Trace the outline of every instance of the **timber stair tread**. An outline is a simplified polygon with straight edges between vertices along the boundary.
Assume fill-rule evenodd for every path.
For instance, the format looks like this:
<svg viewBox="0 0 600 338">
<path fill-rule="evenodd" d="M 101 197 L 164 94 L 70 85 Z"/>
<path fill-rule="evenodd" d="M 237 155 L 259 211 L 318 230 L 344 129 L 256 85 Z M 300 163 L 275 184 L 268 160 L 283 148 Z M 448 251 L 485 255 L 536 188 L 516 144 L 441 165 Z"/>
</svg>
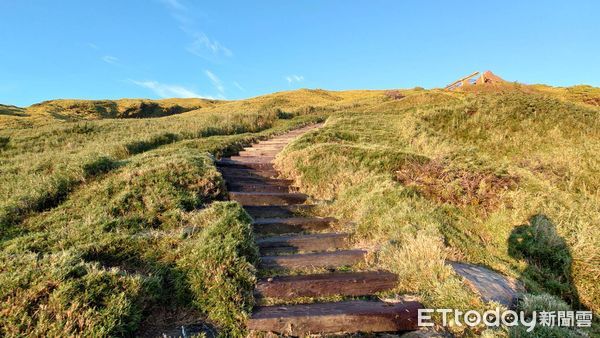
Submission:
<svg viewBox="0 0 600 338">
<path fill-rule="evenodd" d="M 380 301 L 372 301 L 354 300 L 352 301 L 276 306 L 270 306 L 258 307 L 252 315 L 248 322 L 248 328 L 252 330 L 273 332 L 296 336 L 312 333 L 376 332 L 394 332 L 418 329 L 417 317 L 418 309 L 423 308 L 420 303 L 413 301 L 398 303 L 387 303 Z"/>
<path fill-rule="evenodd" d="M 396 286 L 397 280 L 397 276 L 392 273 L 381 271 L 367 271 L 365 272 L 338 272 L 322 274 L 299 275 L 289 276 L 279 276 L 262 279 L 258 281 L 255 291 L 256 296 L 267 298 L 290 299 L 301 297 L 322 297 L 338 295 L 347 296 L 361 296 L 370 295 L 375 293 L 392 289 Z"/>
<path fill-rule="evenodd" d="M 270 184 L 266 183 L 248 182 L 247 183 L 241 182 L 234 183 L 227 183 L 228 191 L 243 192 L 289 192 L 291 187 L 284 185 Z"/>
<path fill-rule="evenodd" d="M 285 217 L 295 217 L 300 215 L 303 213 L 308 213 L 314 209 L 315 205 L 305 204 L 298 205 L 281 205 L 273 206 L 275 205 L 255 206 L 245 206 L 244 208 L 249 215 L 256 219 L 258 218 Z"/>
<path fill-rule="evenodd" d="M 224 158 L 216 161 L 217 167 L 228 167 L 237 168 L 260 169 L 274 169 L 273 164 L 271 163 L 251 162 L 247 162 L 228 159 Z"/>
<path fill-rule="evenodd" d="M 320 234 L 297 235 L 279 236 L 275 236 L 263 238 L 256 241 L 261 252 L 272 250 L 279 250 L 287 252 L 294 251 L 322 251 L 344 249 L 348 248 L 350 240 L 348 233 L 318 233 Z"/>
<path fill-rule="evenodd" d="M 239 180 L 260 180 L 265 182 L 270 179 L 277 179 L 278 172 L 274 170 L 254 170 L 246 168 L 222 168 L 221 173 L 225 180 L 230 180 L 233 184 Z M 293 182 L 291 180 L 287 180 L 279 179 L 289 185 Z"/>
<path fill-rule="evenodd" d="M 229 198 L 238 202 L 243 206 L 248 205 L 254 206 L 265 205 L 280 205 L 299 204 L 303 203 L 308 199 L 307 195 L 300 193 L 290 193 L 268 192 L 229 192 Z"/>
<path fill-rule="evenodd" d="M 322 268 L 335 269 L 352 266 L 364 261 L 365 256 L 367 252 L 361 249 L 350 249 L 346 250 L 340 250 L 329 252 L 306 253 L 300 254 L 261 256 L 259 266 L 264 269 L 275 269 L 292 270 L 312 268 Z"/>
<path fill-rule="evenodd" d="M 232 156 L 228 159 L 238 162 L 243 163 L 270 163 L 274 160 L 275 156 Z"/>
<path fill-rule="evenodd" d="M 274 156 L 280 152 L 278 151 L 273 151 L 262 150 L 258 151 L 252 151 L 254 152 L 247 151 L 243 151 L 239 152 L 238 156 L 243 157 L 247 157 L 266 156 Z"/>
<path fill-rule="evenodd" d="M 307 231 L 314 231 L 323 230 L 329 228 L 330 224 L 337 220 L 334 218 L 308 217 L 288 217 L 286 218 L 266 218 L 256 219 L 253 223 L 255 231 L 263 233 L 289 233 Z"/>
</svg>

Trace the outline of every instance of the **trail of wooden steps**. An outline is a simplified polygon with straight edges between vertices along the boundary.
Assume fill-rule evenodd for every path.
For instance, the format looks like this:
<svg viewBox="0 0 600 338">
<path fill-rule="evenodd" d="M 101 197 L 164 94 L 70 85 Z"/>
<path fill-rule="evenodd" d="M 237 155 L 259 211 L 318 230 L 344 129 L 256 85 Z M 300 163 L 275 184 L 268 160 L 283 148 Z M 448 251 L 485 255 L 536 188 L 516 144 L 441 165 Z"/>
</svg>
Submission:
<svg viewBox="0 0 600 338">
<path fill-rule="evenodd" d="M 257 296 L 284 299 L 291 299 L 301 297 L 322 297 L 338 295 L 347 296 L 359 296 L 370 295 L 379 292 L 389 290 L 395 287 L 397 282 L 397 275 L 388 272 L 372 271 L 366 272 L 337 272 L 326 274 L 320 274 L 289 276 L 279 276 L 261 279 L 257 284 L 255 291 Z"/>
<path fill-rule="evenodd" d="M 226 182 L 229 198 L 240 203 L 253 219 L 253 225 L 261 255 L 259 267 L 267 277 L 259 280 L 255 290 L 256 297 L 293 302 L 318 297 L 340 296 L 345 297 L 370 296 L 376 293 L 393 289 L 397 282 L 397 275 L 383 271 L 346 271 L 356 267 L 364 261 L 367 251 L 351 247 L 350 234 L 331 232 L 331 225 L 336 219 L 325 217 L 316 217 L 309 215 L 315 206 L 306 204 L 309 196 L 293 191 L 292 181 L 278 178 L 273 162 L 278 153 L 292 140 L 315 127 L 305 127 L 271 139 L 261 141 L 241 151 L 238 155 L 215 161 Z M 418 302 L 388 303 L 377 301 L 354 300 L 337 302 L 257 307 L 247 323 L 248 330 L 268 332 L 295 336 L 318 333 L 392 332 L 416 329 L 417 310 L 422 307 Z M 306 272 L 323 268 L 335 271 L 329 273 L 313 274 Z"/>
<path fill-rule="evenodd" d="M 347 301 L 340 302 L 279 306 L 259 307 L 248 322 L 248 328 L 252 330 L 274 332 L 296 336 L 312 333 L 374 332 L 393 332 L 417 329 L 417 319 L 418 309 L 423 306 L 417 302 L 408 302 L 392 304 L 374 301 Z"/>
</svg>

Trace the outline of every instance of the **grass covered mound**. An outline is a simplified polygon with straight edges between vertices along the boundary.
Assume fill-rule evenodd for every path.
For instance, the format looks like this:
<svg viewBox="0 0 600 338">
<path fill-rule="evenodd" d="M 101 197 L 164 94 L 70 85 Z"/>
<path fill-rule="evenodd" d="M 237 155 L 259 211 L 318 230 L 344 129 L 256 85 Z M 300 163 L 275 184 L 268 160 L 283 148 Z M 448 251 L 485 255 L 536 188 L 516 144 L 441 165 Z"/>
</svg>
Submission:
<svg viewBox="0 0 600 338">
<path fill-rule="evenodd" d="M 110 118 L 147 118 L 167 116 L 177 114 L 210 106 L 218 103 L 218 101 L 201 99 L 169 99 L 155 100 L 133 99 L 107 100 L 66 100 L 56 100 L 46 101 L 32 105 L 25 110 L 29 116 L 43 115 L 48 115 L 56 119 L 70 121 Z"/>
<path fill-rule="evenodd" d="M 323 206 L 323 213 L 355 221 L 358 238 L 363 244 L 380 248 L 379 266 L 397 272 L 400 278 L 399 291 L 419 293 L 427 307 L 468 309 L 479 306 L 443 263 L 447 259 L 462 260 L 482 264 L 524 281 L 531 293 L 550 293 L 577 309 L 590 308 L 597 314 L 600 310 L 600 264 L 600 182 L 598 176 L 600 166 L 600 111 L 595 107 L 552 97 L 529 88 L 507 85 L 495 90 L 457 93 L 441 92 L 408 93 L 404 98 L 388 100 L 374 107 L 347 109 L 331 114 L 324 128 L 312 132 L 293 144 L 278 160 L 277 166 L 311 195 L 331 201 Z"/>
<path fill-rule="evenodd" d="M 37 335 L 124 335 L 135 332 L 145 312 L 157 304 L 188 306 L 195 305 L 220 327 L 234 329 L 232 316 L 241 318 L 251 305 L 251 292 L 254 282 L 254 265 L 257 255 L 250 227 L 250 219 L 236 203 L 209 203 L 223 193 L 221 177 L 207 154 L 183 148 L 176 151 L 157 150 L 129 159 L 113 172 L 77 190 L 58 207 L 27 219 L 22 225 L 22 235 L 3 242 L 0 296 L 2 305 L 0 327 L 4 335 L 32 334 Z M 224 309 L 220 313 L 211 310 Z"/>
</svg>

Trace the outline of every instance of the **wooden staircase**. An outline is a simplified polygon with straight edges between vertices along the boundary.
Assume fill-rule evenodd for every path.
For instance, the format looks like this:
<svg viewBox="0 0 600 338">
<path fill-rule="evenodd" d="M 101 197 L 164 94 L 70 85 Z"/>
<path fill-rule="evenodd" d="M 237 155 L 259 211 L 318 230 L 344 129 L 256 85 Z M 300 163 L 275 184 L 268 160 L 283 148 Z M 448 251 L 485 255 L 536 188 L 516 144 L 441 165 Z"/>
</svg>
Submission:
<svg viewBox="0 0 600 338">
<path fill-rule="evenodd" d="M 291 180 L 280 179 L 272 163 L 276 155 L 293 139 L 319 126 L 315 125 L 295 130 L 245 149 L 236 156 L 219 160 L 217 164 L 227 184 L 230 199 L 239 202 L 254 219 L 253 224 L 261 254 L 259 274 L 263 276 L 256 285 L 255 294 L 261 303 L 271 299 L 281 305 L 257 306 L 247 324 L 249 330 L 257 332 L 270 332 L 294 336 L 323 333 L 388 332 L 417 330 L 417 310 L 423 306 L 415 301 L 388 303 L 375 299 L 374 294 L 394 288 L 397 282 L 397 276 L 387 271 L 356 271 L 355 267 L 364 262 L 367 251 L 352 247 L 349 233 L 333 232 L 331 227 L 337 219 L 311 216 L 312 205 L 306 204 L 310 196 L 294 191 Z M 312 302 L 311 298 L 321 299 L 325 297 L 336 297 L 342 301 Z"/>
</svg>

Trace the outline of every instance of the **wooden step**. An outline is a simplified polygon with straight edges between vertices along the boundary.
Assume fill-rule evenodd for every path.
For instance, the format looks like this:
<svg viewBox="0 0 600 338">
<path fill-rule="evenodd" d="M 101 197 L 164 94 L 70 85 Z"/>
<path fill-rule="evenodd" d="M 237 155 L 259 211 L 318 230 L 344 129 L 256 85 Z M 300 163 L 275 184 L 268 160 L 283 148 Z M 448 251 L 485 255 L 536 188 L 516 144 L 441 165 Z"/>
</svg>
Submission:
<svg viewBox="0 0 600 338">
<path fill-rule="evenodd" d="M 323 297 L 339 295 L 346 296 L 359 296 L 370 295 L 378 292 L 390 290 L 397 286 L 397 276 L 393 273 L 381 271 L 370 271 L 368 272 L 338 272 L 323 274 L 319 274 L 288 276 L 278 276 L 259 280 L 255 289 L 255 294 L 260 297 L 266 297 L 282 299 L 291 299 L 301 297 Z"/>
<path fill-rule="evenodd" d="M 366 333 L 377 332 L 393 332 L 413 330 L 417 330 L 418 309 L 424 308 L 420 303 L 413 301 L 398 303 L 387 303 L 376 301 L 352 300 L 354 301 L 261 307 L 256 309 L 247 324 L 248 330 L 271 332 L 296 336 L 300 336 L 311 333 L 343 333 L 362 332 Z"/>
<path fill-rule="evenodd" d="M 366 250 L 353 249 L 355 250 L 344 250 L 329 252 L 285 255 L 279 256 L 262 256 L 260 260 L 260 267 L 267 269 L 291 269 L 314 268 L 338 268 L 347 266 L 351 266 L 363 261 L 366 254 Z"/>
<path fill-rule="evenodd" d="M 254 151 L 243 151 L 239 152 L 238 156 L 243 157 L 267 156 L 274 157 L 281 151 L 278 150 L 258 150 Z"/>
<path fill-rule="evenodd" d="M 265 145 L 261 146 L 257 144 L 255 146 L 249 147 L 244 148 L 243 151 L 251 152 L 270 151 L 275 151 L 280 152 L 283 148 L 284 147 L 276 146 L 269 146 Z"/>
<path fill-rule="evenodd" d="M 256 242 L 262 252 L 279 251 L 291 253 L 299 251 L 320 251 L 346 249 L 349 244 L 349 235 L 345 233 L 324 233 L 322 234 L 296 235 L 284 236 L 276 236 L 259 239 Z"/>
<path fill-rule="evenodd" d="M 265 184 L 273 186 L 290 187 L 290 181 L 288 180 L 271 178 L 261 177 L 256 177 L 234 176 L 228 176 L 228 178 L 232 178 L 227 182 L 231 182 L 233 184 Z"/>
<path fill-rule="evenodd" d="M 268 218 L 258 219 L 253 222 L 254 230 L 259 233 L 266 233 L 281 234 L 298 232 L 309 231 L 318 231 L 330 228 L 330 224 L 336 220 L 335 218 L 304 217 L 290 217 L 288 218 Z"/>
<path fill-rule="evenodd" d="M 276 177 L 280 174 L 275 170 L 262 170 L 242 168 L 222 167 L 218 169 L 226 180 L 236 180 L 242 178 L 258 178 L 260 179 Z M 288 182 L 292 182 L 291 180 Z"/>
<path fill-rule="evenodd" d="M 275 157 L 273 156 L 232 156 L 228 159 L 241 163 L 272 163 Z"/>
<path fill-rule="evenodd" d="M 245 182 L 237 182 L 233 180 L 229 180 L 231 181 L 227 181 L 227 187 L 228 191 L 239 192 L 276 192 L 285 193 L 289 192 L 289 187 L 286 185 L 281 185 L 260 183 L 254 182 L 255 183 L 249 182 L 251 183 Z"/>
<path fill-rule="evenodd" d="M 254 219 L 261 218 L 284 217 L 294 217 L 299 214 L 306 213 L 310 212 L 315 207 L 312 205 L 283 205 L 279 206 L 244 206 L 244 208 Z"/>
<path fill-rule="evenodd" d="M 289 143 L 296 138 L 294 137 L 290 138 L 283 138 L 275 139 L 277 138 L 261 141 L 257 144 L 259 145 L 285 145 Z"/>
<path fill-rule="evenodd" d="M 229 192 L 229 199 L 234 200 L 245 206 L 277 205 L 303 204 L 307 199 L 307 195 L 299 193 L 273 193 L 251 192 Z"/>
<path fill-rule="evenodd" d="M 216 161 L 215 164 L 219 167 L 241 168 L 246 169 L 272 170 L 274 170 L 274 167 L 272 163 L 264 163 L 244 162 L 231 160 L 231 159 L 224 158 Z"/>
</svg>

